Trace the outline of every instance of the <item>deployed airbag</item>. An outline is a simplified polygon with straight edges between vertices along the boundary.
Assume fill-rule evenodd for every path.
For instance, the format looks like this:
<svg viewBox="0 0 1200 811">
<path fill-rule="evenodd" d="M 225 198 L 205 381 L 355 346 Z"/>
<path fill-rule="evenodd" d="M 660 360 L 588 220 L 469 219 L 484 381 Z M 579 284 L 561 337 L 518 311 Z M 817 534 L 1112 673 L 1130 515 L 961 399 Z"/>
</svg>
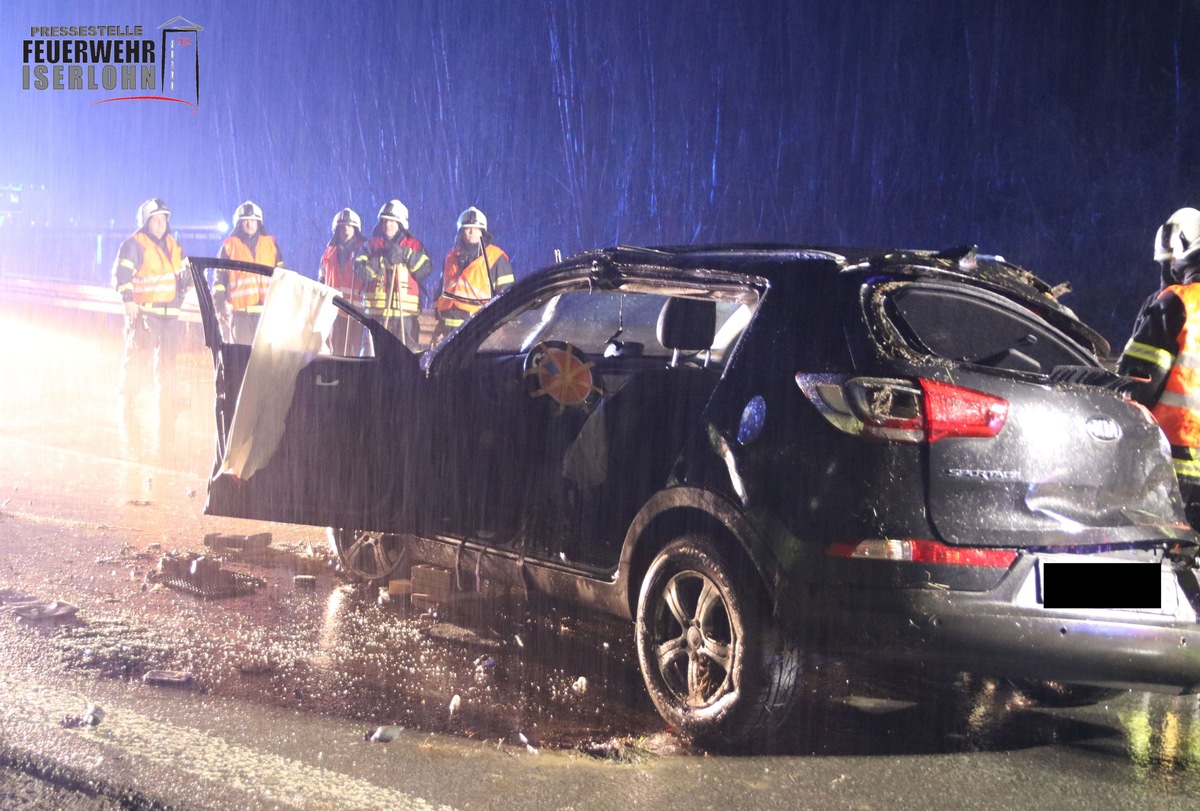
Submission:
<svg viewBox="0 0 1200 811">
<path fill-rule="evenodd" d="M 337 290 L 280 267 L 273 273 L 238 397 L 227 448 L 219 473 L 246 480 L 267 464 L 279 444 L 299 371 L 322 351 L 338 312 L 332 301 L 338 295 Z"/>
</svg>

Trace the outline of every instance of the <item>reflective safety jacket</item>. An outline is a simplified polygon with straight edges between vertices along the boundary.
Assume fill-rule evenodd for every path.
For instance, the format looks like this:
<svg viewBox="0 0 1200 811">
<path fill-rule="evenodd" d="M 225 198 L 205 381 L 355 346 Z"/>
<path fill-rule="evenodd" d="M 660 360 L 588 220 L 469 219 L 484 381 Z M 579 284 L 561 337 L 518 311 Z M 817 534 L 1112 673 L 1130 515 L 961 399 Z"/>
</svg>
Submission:
<svg viewBox="0 0 1200 811">
<path fill-rule="evenodd" d="M 262 312 L 270 277 L 244 271 L 226 271 L 218 269 L 215 275 L 213 291 L 215 301 L 228 301 L 233 310 L 247 312 Z M 282 264 L 277 244 L 272 236 L 260 233 L 256 235 L 255 245 L 252 252 L 249 245 L 238 236 L 229 236 L 222 245 L 221 253 L 225 258 L 276 267 Z"/>
<path fill-rule="evenodd" d="M 1200 284 L 1174 285 L 1167 288 L 1182 300 L 1186 314 L 1184 325 L 1177 338 L 1178 350 L 1166 378 L 1164 388 L 1152 412 L 1172 445 L 1193 449 L 1200 449 Z M 1192 453 L 1187 460 L 1175 459 L 1177 475 L 1200 480 L 1200 463 Z"/>
<path fill-rule="evenodd" d="M 181 247 L 171 234 L 165 234 L 161 241 L 155 239 L 144 230 L 140 230 L 123 243 L 113 268 L 113 283 L 123 300 L 136 302 L 142 309 L 168 315 L 178 315 L 179 273 L 182 267 L 183 255 Z"/>
<path fill-rule="evenodd" d="M 1167 286 L 1152 306 L 1148 307 L 1134 335 L 1124 349 L 1118 369 L 1123 374 L 1150 380 L 1141 396 L 1135 393 L 1135 399 L 1149 407 L 1170 443 L 1175 471 L 1179 478 L 1200 482 L 1200 283 L 1187 283 Z"/>
<path fill-rule="evenodd" d="M 365 253 L 360 254 L 356 261 L 356 271 L 365 282 L 363 294 L 363 306 L 367 313 L 377 319 L 383 319 L 415 316 L 420 310 L 420 283 L 431 271 L 430 261 L 422 243 L 410 233 L 402 230 L 395 240 L 388 240 L 380 233 L 376 233 L 367 244 Z"/>
<path fill-rule="evenodd" d="M 456 246 L 446 257 L 443 270 L 443 291 L 437 302 L 437 312 L 440 320 L 448 329 L 459 326 L 505 287 L 513 283 L 514 275 L 508 256 L 503 250 L 493 244 L 489 244 L 473 259 L 460 268 L 460 262 L 464 259 L 461 246 Z"/>
<path fill-rule="evenodd" d="M 364 237 L 357 234 L 352 239 L 345 243 L 330 244 L 322 254 L 318 275 L 318 281 L 338 290 L 347 301 L 356 305 L 361 305 L 361 289 L 364 285 L 354 274 L 355 258 L 365 241 Z"/>
</svg>

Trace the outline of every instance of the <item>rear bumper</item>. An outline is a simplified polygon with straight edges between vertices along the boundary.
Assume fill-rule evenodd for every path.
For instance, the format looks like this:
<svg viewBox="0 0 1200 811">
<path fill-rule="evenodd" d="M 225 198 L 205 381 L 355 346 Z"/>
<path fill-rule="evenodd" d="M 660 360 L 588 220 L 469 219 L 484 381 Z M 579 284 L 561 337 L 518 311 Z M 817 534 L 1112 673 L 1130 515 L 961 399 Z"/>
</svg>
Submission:
<svg viewBox="0 0 1200 811">
<path fill-rule="evenodd" d="M 780 606 L 782 615 L 793 620 L 792 630 L 804 643 L 824 651 L 994 676 L 1049 680 L 1180 693 L 1200 693 L 1200 623 L 1196 623 L 1195 597 L 1188 597 L 1183 586 L 1177 583 L 1179 599 L 1172 614 L 1106 609 L 1049 610 L 1029 603 L 1024 574 L 1016 572 L 1000 586 L 988 592 L 968 592 L 933 589 L 844 589 L 819 601 L 819 610 Z"/>
</svg>

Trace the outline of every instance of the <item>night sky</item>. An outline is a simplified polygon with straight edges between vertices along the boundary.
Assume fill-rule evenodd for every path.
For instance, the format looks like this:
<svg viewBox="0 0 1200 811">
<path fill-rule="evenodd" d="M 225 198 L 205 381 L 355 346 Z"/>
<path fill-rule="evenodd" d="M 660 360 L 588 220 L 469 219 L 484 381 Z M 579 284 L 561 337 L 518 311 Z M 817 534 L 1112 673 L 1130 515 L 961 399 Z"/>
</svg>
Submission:
<svg viewBox="0 0 1200 811">
<path fill-rule="evenodd" d="M 1194 0 L 865 2 L 739 2 L 404 0 L 397 2 L 8 2 L 0 22 L 0 109 L 5 120 L 0 183 L 37 187 L 37 226 L 134 229 L 137 204 L 153 195 L 169 202 L 175 225 L 217 224 L 247 197 L 260 204 L 290 266 L 313 275 L 335 211 L 350 204 L 371 228 L 380 205 L 394 196 L 410 206 L 412 229 L 437 259 L 452 245 L 456 215 L 469 204 L 481 207 L 521 275 L 549 262 L 556 247 L 567 253 L 604 245 L 755 241 L 941 248 L 970 242 L 1024 265 L 1053 282 L 1070 280 L 1075 291 L 1064 300 L 1120 347 L 1139 301 L 1158 283 L 1150 252 L 1154 230 L 1177 206 L 1199 204 L 1200 156 L 1200 4 Z M 157 26 L 178 15 L 201 25 L 199 110 L 167 102 L 92 103 L 120 92 L 22 90 L 22 42 L 33 25 L 141 25 L 157 40 Z"/>
</svg>

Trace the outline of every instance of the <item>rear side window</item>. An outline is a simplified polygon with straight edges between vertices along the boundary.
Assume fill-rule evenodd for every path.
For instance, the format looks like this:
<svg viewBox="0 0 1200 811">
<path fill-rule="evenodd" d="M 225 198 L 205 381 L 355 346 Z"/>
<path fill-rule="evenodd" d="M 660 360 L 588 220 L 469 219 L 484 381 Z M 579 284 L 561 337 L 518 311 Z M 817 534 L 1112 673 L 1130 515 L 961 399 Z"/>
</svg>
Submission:
<svg viewBox="0 0 1200 811">
<path fill-rule="evenodd" d="M 1049 374 L 1058 366 L 1096 366 L 1095 359 L 1061 332 L 1031 311 L 999 296 L 984 291 L 934 284 L 909 283 L 880 287 L 880 296 L 884 313 L 909 348 L 917 352 L 948 360 L 1016 371 Z"/>
</svg>

